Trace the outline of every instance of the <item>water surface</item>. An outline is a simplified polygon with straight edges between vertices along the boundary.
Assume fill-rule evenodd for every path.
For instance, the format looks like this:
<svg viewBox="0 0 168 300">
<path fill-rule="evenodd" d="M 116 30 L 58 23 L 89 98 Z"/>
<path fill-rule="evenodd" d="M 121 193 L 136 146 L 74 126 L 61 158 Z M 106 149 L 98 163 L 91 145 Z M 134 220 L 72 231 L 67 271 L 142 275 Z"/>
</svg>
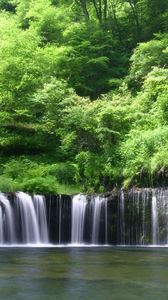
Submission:
<svg viewBox="0 0 168 300">
<path fill-rule="evenodd" d="M 0 299 L 5 300 L 11 299 L 14 300 L 52 300 L 56 299 L 61 300 L 122 300 L 137 300 L 141 299 L 146 300 L 167 300 L 168 294 L 168 248 L 119 248 L 115 247 L 93 248 L 76 248 L 68 247 L 66 248 L 0 248 Z"/>
</svg>

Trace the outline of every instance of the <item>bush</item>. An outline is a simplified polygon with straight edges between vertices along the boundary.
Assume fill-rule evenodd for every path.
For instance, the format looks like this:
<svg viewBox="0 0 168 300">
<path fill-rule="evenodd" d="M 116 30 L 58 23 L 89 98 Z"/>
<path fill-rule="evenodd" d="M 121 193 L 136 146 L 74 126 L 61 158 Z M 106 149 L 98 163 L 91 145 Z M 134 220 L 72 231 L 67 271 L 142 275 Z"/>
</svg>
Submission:
<svg viewBox="0 0 168 300">
<path fill-rule="evenodd" d="M 75 165 L 74 165 L 70 163 L 59 163 L 52 165 L 49 169 L 49 173 L 54 176 L 55 176 L 58 182 L 64 184 L 74 184 L 75 182 L 75 176 L 76 170 Z"/>
<path fill-rule="evenodd" d="M 55 178 L 50 176 L 51 177 L 44 177 L 46 178 L 41 177 L 37 177 L 30 179 L 26 180 L 25 178 L 25 182 L 23 185 L 23 189 L 26 193 L 27 192 L 38 194 L 56 194 L 57 192 L 57 187 L 56 183 Z"/>
<path fill-rule="evenodd" d="M 13 183 L 11 178 L 8 178 L 2 175 L 1 177 L 0 175 L 0 191 L 3 192 L 12 192 L 13 190 Z"/>
</svg>

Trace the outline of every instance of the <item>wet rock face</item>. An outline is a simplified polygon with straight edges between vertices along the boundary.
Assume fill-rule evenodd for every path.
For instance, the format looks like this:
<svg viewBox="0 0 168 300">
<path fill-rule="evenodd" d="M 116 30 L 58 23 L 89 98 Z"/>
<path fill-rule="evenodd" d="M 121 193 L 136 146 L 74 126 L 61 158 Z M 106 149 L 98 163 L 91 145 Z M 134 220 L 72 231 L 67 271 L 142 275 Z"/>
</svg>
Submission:
<svg viewBox="0 0 168 300">
<path fill-rule="evenodd" d="M 125 245 L 168 245 L 168 189 L 133 189 L 126 191 L 117 191 L 102 195 L 81 195 L 69 196 L 65 195 L 45 196 L 31 196 L 25 193 L 9 194 L 11 195 L 0 194 L 0 244 L 44 244 L 48 243 L 61 244 L 102 244 Z"/>
</svg>

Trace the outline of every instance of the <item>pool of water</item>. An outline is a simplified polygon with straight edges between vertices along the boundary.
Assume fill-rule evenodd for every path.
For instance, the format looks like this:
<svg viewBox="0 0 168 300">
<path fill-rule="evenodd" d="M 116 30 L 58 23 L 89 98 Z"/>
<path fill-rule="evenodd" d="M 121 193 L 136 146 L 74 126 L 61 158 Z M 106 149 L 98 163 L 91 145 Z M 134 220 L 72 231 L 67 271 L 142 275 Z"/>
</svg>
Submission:
<svg viewBox="0 0 168 300">
<path fill-rule="evenodd" d="M 122 248 L 117 247 L 75 248 L 70 248 L 0 248 L 0 300 L 5 300 L 9 299 L 16 300 L 92 300 L 137 300 L 141 299 L 146 300 L 168 300 L 168 248 Z"/>
</svg>

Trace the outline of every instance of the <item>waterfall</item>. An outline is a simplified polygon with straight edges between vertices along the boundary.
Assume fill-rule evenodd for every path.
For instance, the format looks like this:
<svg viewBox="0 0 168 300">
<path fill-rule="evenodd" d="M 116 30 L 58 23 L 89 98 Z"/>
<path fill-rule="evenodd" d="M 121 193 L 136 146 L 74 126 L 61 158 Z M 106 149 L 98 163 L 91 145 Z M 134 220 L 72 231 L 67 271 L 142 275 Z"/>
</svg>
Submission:
<svg viewBox="0 0 168 300">
<path fill-rule="evenodd" d="M 166 224 L 165 225 L 167 230 L 166 239 L 166 244 L 168 244 L 168 191 L 165 192 L 164 203 L 164 211 L 166 219 Z"/>
<path fill-rule="evenodd" d="M 153 244 L 168 244 L 168 190 L 160 189 L 156 189 L 158 190 L 153 190 L 152 196 L 153 194 L 152 201 L 152 229 L 153 235 L 152 233 L 153 240 Z"/>
<path fill-rule="evenodd" d="M 158 234 L 157 236 L 158 228 L 158 219 L 157 206 L 157 202 L 156 193 L 154 190 L 152 193 L 152 239 L 153 245 L 157 245 L 158 239 Z"/>
<path fill-rule="evenodd" d="M 99 234 L 100 218 L 101 210 L 103 201 L 105 200 L 103 199 L 98 196 L 97 195 L 94 199 L 93 197 L 91 204 L 92 202 L 93 212 L 93 219 L 92 236 L 92 244 L 98 244 L 99 238 Z"/>
<path fill-rule="evenodd" d="M 125 245 L 125 202 L 124 193 L 125 192 L 121 191 L 120 200 L 119 198 L 120 203 L 119 201 L 120 205 L 120 230 L 121 244 L 124 245 Z"/>
<path fill-rule="evenodd" d="M 40 235 L 40 242 L 43 243 L 48 243 L 49 241 L 48 231 L 47 224 L 46 206 L 45 205 L 44 197 L 40 195 L 35 195 L 33 198 L 36 212 L 39 229 Z"/>
<path fill-rule="evenodd" d="M 61 227 L 62 223 L 62 215 L 61 217 L 62 213 L 62 200 L 60 195 L 59 197 L 59 244 L 61 244 L 61 233 L 62 225 Z"/>
<path fill-rule="evenodd" d="M 88 196 L 80 194 L 72 197 L 65 195 L 46 196 L 38 195 L 31 196 L 22 192 L 7 195 L 0 192 L 0 245 L 28 244 L 39 245 L 43 246 L 50 243 L 55 244 L 62 244 L 81 245 L 85 244 L 96 245 L 100 244 L 117 245 L 141 245 L 139 246 L 157 245 L 168 246 L 168 189 L 151 189 L 134 189 L 102 195 L 96 195 Z"/>
<path fill-rule="evenodd" d="M 33 243 L 48 243 L 49 241 L 47 226 L 47 219 L 45 202 L 43 196 L 36 195 L 33 199 L 29 195 L 22 192 L 18 192 L 12 200 L 12 202 L 8 199 L 6 195 L 0 193 L 0 244 L 9 244 L 28 243 L 26 244 Z"/>
<path fill-rule="evenodd" d="M 71 243 L 74 244 L 80 244 L 84 243 L 84 230 L 86 214 L 86 208 L 88 204 L 89 211 L 92 211 L 92 222 L 91 243 L 94 244 L 98 244 L 99 242 L 99 237 L 100 217 L 103 205 L 104 203 L 104 225 L 105 231 L 104 229 L 105 242 L 107 245 L 108 241 L 108 230 L 107 226 L 108 226 L 107 220 L 108 216 L 107 207 L 107 200 L 98 196 L 94 197 L 92 197 L 91 201 L 87 202 L 86 196 L 82 195 L 77 195 L 73 197 L 72 202 L 72 224 L 71 239 Z"/>
<path fill-rule="evenodd" d="M 142 194 L 142 233 L 141 242 L 143 246 L 145 244 L 146 232 L 146 214 L 148 202 L 148 193 L 144 192 Z"/>
<path fill-rule="evenodd" d="M 108 242 L 108 201 L 107 198 L 104 202 L 105 217 L 105 243 L 107 246 Z"/>
<path fill-rule="evenodd" d="M 3 244 L 4 242 L 3 226 L 3 217 L 2 208 L 0 205 L 0 244 Z"/>
<path fill-rule="evenodd" d="M 40 233 L 38 221 L 35 209 L 31 196 L 22 192 L 18 192 L 17 195 L 18 207 L 20 212 L 21 218 L 21 227 L 23 235 L 23 240 L 24 238 L 25 243 L 40 243 Z"/>
<path fill-rule="evenodd" d="M 79 244 L 83 243 L 84 225 L 85 218 L 85 214 L 87 202 L 86 196 L 82 195 L 77 195 L 73 197 L 72 202 L 72 217 L 71 242 L 73 244 Z"/>
<path fill-rule="evenodd" d="M 8 243 L 14 243 L 15 241 L 14 223 L 13 215 L 12 213 L 12 209 L 9 201 L 4 194 L 0 194 L 0 202 L 1 206 L 0 213 L 0 219 L 1 217 L 0 224 L 1 227 L 0 232 L 0 242 L 3 243 L 4 241 L 4 236 L 5 236 Z"/>
</svg>

